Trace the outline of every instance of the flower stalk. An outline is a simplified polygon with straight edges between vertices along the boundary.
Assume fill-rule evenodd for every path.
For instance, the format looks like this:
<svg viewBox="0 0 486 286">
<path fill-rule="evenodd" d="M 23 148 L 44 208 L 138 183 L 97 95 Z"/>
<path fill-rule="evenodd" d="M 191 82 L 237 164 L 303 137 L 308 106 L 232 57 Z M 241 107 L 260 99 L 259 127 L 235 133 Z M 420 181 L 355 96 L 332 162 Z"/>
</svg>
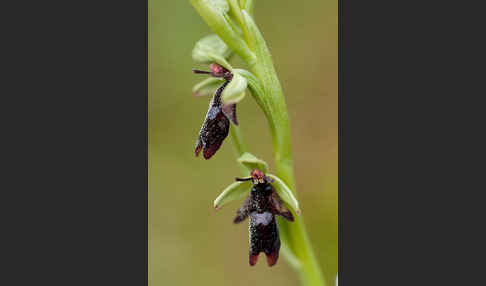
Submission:
<svg viewBox="0 0 486 286">
<path fill-rule="evenodd" d="M 248 88 L 258 104 L 262 109 L 267 119 L 272 136 L 276 175 L 292 192 L 296 197 L 296 187 L 292 161 L 290 127 L 289 119 L 286 104 L 281 85 L 274 67 L 270 52 L 262 35 L 251 15 L 253 10 L 253 1 L 237 0 L 191 0 L 192 4 L 204 20 L 228 47 L 245 61 L 249 68 L 250 72 L 244 71 L 239 72 L 248 82 Z M 282 251 L 299 275 L 303 285 L 321 286 L 326 285 L 306 231 L 302 216 L 296 216 L 294 222 L 290 223 L 281 218 L 277 218 L 283 244 Z M 233 125 L 230 130 L 231 137 L 238 157 L 247 152 L 247 146 L 239 129 Z M 232 72 L 238 71 L 235 68 Z"/>
</svg>

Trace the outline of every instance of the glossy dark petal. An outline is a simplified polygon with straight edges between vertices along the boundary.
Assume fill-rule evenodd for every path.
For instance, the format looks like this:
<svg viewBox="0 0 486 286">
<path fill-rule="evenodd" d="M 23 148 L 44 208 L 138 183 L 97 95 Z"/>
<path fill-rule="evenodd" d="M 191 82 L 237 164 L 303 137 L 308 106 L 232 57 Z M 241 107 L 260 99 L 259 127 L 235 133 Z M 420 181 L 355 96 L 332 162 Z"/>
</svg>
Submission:
<svg viewBox="0 0 486 286">
<path fill-rule="evenodd" d="M 207 117 L 200 131 L 197 143 L 195 153 L 197 157 L 202 148 L 203 152 L 203 155 L 206 160 L 212 157 L 220 147 L 222 143 L 227 136 L 229 132 L 229 128 L 230 124 L 229 121 L 224 114 L 220 111 L 213 119 Z"/>
<path fill-rule="evenodd" d="M 226 81 L 216 92 L 212 99 L 204 122 L 200 130 L 197 142 L 196 143 L 195 154 L 197 157 L 202 149 L 203 151 L 203 155 L 206 160 L 212 157 L 220 147 L 222 143 L 227 136 L 229 132 L 230 123 L 228 119 L 224 114 L 222 110 L 221 93 L 228 83 Z"/>
<path fill-rule="evenodd" d="M 280 242 L 279 233 L 276 221 L 274 216 L 270 212 L 260 213 L 255 212 L 250 213 L 250 225 L 249 229 L 250 233 L 250 256 L 258 255 L 260 252 L 264 252 L 267 256 L 272 255 L 272 259 L 273 265 L 278 257 L 278 253 L 280 249 Z"/>
</svg>

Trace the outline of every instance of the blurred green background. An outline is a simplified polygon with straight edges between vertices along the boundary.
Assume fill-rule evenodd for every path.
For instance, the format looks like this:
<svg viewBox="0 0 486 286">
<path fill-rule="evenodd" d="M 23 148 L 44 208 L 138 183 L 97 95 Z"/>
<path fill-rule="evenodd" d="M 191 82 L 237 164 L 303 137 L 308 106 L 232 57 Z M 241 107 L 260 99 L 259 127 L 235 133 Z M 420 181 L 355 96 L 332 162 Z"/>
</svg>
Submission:
<svg viewBox="0 0 486 286">
<path fill-rule="evenodd" d="M 242 202 L 233 202 L 217 212 L 212 207 L 213 200 L 241 172 L 235 161 L 231 140 L 229 136 L 214 157 L 207 161 L 194 157 L 194 148 L 198 132 L 205 116 L 210 98 L 194 98 L 191 93 L 192 86 L 206 77 L 190 73 L 192 68 L 208 68 L 191 61 L 191 51 L 196 41 L 211 32 L 187 0 L 167 1 L 149 0 L 148 22 L 149 40 L 149 202 L 149 256 L 149 285 L 270 285 L 298 285 L 298 278 L 283 256 L 274 268 L 268 268 L 262 253 L 257 265 L 251 269 L 248 264 L 248 229 L 245 223 L 233 226 L 232 221 L 236 210 Z M 291 123 L 292 142 L 298 197 L 313 246 L 329 286 L 333 285 L 337 271 L 337 203 L 338 51 L 337 0 L 288 1 L 256 0 L 255 18 L 269 46 L 287 101 Z M 238 118 L 251 152 L 273 165 L 271 140 L 265 118 L 249 95 L 238 107 Z M 237 58 L 233 63 L 234 67 L 245 68 Z"/>
</svg>

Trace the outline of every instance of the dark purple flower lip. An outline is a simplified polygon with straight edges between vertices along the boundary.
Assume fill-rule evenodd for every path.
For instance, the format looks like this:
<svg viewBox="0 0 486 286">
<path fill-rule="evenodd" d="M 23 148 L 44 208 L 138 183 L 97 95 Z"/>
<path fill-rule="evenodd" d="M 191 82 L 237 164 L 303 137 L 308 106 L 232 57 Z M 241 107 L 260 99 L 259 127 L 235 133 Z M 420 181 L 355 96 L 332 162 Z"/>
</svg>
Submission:
<svg viewBox="0 0 486 286">
<path fill-rule="evenodd" d="M 232 104 L 226 105 L 222 103 L 221 96 L 222 93 L 233 77 L 230 71 L 213 62 L 210 66 L 211 71 L 192 70 L 194 73 L 203 74 L 209 74 L 215 77 L 223 77 L 225 81 L 216 91 L 209 105 L 209 108 L 202 126 L 200 130 L 196 144 L 195 154 L 196 158 L 203 149 L 203 158 L 208 159 L 212 157 L 220 147 L 227 136 L 229 132 L 230 124 L 230 120 L 236 125 L 238 125 L 236 114 L 236 104 Z"/>
<path fill-rule="evenodd" d="M 236 216 L 232 222 L 239 223 L 249 217 L 250 223 L 249 231 L 250 241 L 249 262 L 250 266 L 254 266 L 257 262 L 259 254 L 263 251 L 267 258 L 267 263 L 270 267 L 275 265 L 279 256 L 280 244 L 280 240 L 278 228 L 275 216 L 279 215 L 293 223 L 294 218 L 291 212 L 286 207 L 274 188 L 271 184 L 273 180 L 265 176 L 263 172 L 258 169 L 254 169 L 248 178 L 236 178 L 237 181 L 252 181 L 253 185 L 250 194 L 241 208 L 237 210 Z"/>
</svg>

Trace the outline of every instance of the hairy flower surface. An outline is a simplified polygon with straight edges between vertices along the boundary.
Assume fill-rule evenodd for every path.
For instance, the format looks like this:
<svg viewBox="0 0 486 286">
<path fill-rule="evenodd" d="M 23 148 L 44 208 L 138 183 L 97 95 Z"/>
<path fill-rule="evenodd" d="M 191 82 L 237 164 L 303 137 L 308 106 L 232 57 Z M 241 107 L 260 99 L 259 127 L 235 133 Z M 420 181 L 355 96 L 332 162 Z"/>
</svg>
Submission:
<svg viewBox="0 0 486 286">
<path fill-rule="evenodd" d="M 209 74 L 215 77 L 221 77 L 225 79 L 225 81 L 215 92 L 211 101 L 203 124 L 200 130 L 196 144 L 195 153 L 196 157 L 203 149 L 203 157 L 206 159 L 210 159 L 220 147 L 227 136 L 229 132 L 230 124 L 230 120 L 236 125 L 238 124 L 236 114 L 236 104 L 230 104 L 226 105 L 222 103 L 221 96 L 223 91 L 231 81 L 233 75 L 225 68 L 213 62 L 210 66 L 211 72 L 197 70 L 193 70 L 193 72 L 201 74 Z"/>
<path fill-rule="evenodd" d="M 237 178 L 238 181 L 251 180 L 253 184 L 250 194 L 241 208 L 237 211 L 237 215 L 234 219 L 234 223 L 240 223 L 248 217 L 250 217 L 249 230 L 250 241 L 249 258 L 249 262 L 250 266 L 255 266 L 260 252 L 264 252 L 267 257 L 267 264 L 271 266 L 275 265 L 278 259 L 280 247 L 281 243 L 275 215 L 280 215 L 289 221 L 295 221 L 292 213 L 287 209 L 271 184 L 271 179 L 267 177 L 260 170 L 256 169 L 251 172 L 251 177 L 244 179 Z"/>
</svg>

